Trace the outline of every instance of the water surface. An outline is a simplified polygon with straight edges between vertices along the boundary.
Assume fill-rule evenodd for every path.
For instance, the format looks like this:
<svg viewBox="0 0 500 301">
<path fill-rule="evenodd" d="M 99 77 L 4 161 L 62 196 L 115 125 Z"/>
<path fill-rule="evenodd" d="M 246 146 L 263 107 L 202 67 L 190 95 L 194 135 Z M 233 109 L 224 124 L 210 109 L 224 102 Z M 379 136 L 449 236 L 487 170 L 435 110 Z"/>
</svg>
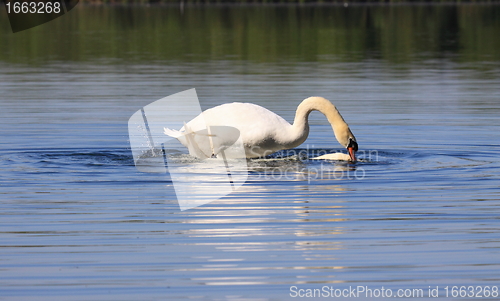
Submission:
<svg viewBox="0 0 500 301">
<path fill-rule="evenodd" d="M 439 287 L 443 298 L 445 286 L 498 286 L 500 262 L 499 217 L 500 134 L 498 117 L 500 113 L 500 67 L 498 55 L 499 6 L 357 6 L 345 12 L 343 7 L 186 7 L 183 13 L 174 7 L 77 7 L 71 14 L 33 30 L 13 35 L 2 17 L 0 72 L 0 184 L 0 296 L 6 300 L 285 300 L 290 298 L 290 287 L 307 288 L 366 286 L 373 289 L 424 289 Z M 296 106 L 307 96 L 320 95 L 334 101 L 359 141 L 361 161 L 355 164 L 279 158 L 249 161 L 249 179 L 238 191 L 222 199 L 190 210 L 180 212 L 169 175 L 141 173 L 135 169 L 128 140 L 127 120 L 135 111 L 159 98 L 195 87 L 203 109 L 231 101 L 259 103 L 292 122 Z M 308 155 L 318 151 L 342 151 L 323 115 L 312 113 L 310 138 L 296 151 Z"/>
</svg>

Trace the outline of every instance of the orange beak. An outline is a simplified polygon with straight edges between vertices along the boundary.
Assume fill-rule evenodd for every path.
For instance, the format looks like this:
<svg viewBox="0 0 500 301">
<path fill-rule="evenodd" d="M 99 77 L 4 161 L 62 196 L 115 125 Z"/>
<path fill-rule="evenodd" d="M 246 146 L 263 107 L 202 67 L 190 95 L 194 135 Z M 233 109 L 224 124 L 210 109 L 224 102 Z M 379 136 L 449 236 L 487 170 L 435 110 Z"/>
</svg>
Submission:
<svg viewBox="0 0 500 301">
<path fill-rule="evenodd" d="M 356 158 L 354 148 L 352 147 L 348 147 L 347 149 L 348 151 L 352 162 L 356 162 Z"/>
</svg>

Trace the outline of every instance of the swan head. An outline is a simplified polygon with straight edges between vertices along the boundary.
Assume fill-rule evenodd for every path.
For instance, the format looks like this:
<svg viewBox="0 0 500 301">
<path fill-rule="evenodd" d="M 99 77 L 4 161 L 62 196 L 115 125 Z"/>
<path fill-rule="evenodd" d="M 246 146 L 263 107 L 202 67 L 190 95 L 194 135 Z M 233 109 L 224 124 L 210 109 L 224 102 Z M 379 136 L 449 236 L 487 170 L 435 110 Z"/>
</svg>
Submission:
<svg viewBox="0 0 500 301">
<path fill-rule="evenodd" d="M 347 150 L 348 150 L 351 161 L 355 162 L 356 161 L 356 157 L 355 154 L 358 150 L 358 145 L 354 137 L 350 137 L 349 140 L 349 142 L 347 146 Z"/>
</svg>

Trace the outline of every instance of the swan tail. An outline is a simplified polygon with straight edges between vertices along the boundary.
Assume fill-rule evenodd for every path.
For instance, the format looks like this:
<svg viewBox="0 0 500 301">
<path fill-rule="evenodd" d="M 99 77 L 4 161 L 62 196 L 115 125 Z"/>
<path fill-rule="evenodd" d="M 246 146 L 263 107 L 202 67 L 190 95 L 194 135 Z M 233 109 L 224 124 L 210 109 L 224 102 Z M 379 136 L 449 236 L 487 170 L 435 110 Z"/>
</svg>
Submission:
<svg viewBox="0 0 500 301">
<path fill-rule="evenodd" d="M 181 142 L 184 146 L 188 148 L 190 155 L 195 157 L 202 158 L 200 159 L 211 157 L 205 153 L 200 146 L 196 138 L 197 135 L 201 135 L 194 132 L 185 122 L 183 127 L 180 131 L 167 128 L 164 128 L 164 134 L 171 137 L 175 138 Z"/>
<path fill-rule="evenodd" d="M 191 156 L 193 156 L 197 157 L 201 159 L 207 158 L 209 157 L 202 149 L 198 143 L 196 137 L 197 133 L 196 133 L 185 123 L 184 122 L 184 126 L 185 132 L 181 134 L 186 136 L 187 143 L 187 147 Z"/>
<path fill-rule="evenodd" d="M 164 128 L 164 134 L 171 137 L 176 138 L 182 137 L 184 134 L 184 133 L 180 131 L 167 128 Z"/>
</svg>

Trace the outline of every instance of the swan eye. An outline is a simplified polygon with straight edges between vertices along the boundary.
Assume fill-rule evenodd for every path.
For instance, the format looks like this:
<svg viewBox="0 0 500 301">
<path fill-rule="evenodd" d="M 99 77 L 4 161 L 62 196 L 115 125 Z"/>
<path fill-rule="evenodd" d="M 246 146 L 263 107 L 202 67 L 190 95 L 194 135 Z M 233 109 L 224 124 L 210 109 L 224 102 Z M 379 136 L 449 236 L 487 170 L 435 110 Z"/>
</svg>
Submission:
<svg viewBox="0 0 500 301">
<path fill-rule="evenodd" d="M 352 147 L 355 152 L 358 151 L 358 145 L 356 141 L 352 138 L 349 138 L 349 143 L 347 147 L 348 148 Z"/>
</svg>

